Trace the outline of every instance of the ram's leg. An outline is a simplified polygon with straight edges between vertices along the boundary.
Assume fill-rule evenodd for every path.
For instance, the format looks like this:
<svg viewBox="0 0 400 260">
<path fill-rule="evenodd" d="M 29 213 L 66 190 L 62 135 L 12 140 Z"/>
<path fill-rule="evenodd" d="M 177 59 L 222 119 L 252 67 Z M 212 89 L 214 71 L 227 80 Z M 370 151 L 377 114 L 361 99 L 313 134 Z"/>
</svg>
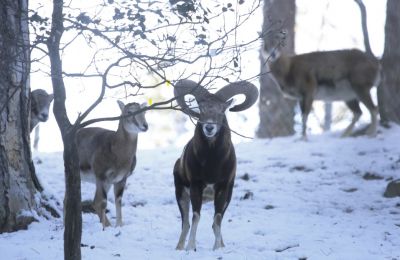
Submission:
<svg viewBox="0 0 400 260">
<path fill-rule="evenodd" d="M 110 188 L 110 185 L 106 184 L 100 180 L 96 179 L 96 191 L 94 201 L 94 208 L 99 217 L 100 221 L 103 225 L 103 229 L 108 226 L 110 226 L 110 223 L 106 215 L 107 197 L 107 193 Z"/>
<path fill-rule="evenodd" d="M 126 183 L 127 178 L 125 177 L 124 179 L 114 185 L 114 189 L 116 212 L 116 216 L 117 220 L 116 222 L 116 226 L 121 226 L 123 225 L 122 218 L 122 211 L 121 207 L 122 203 L 122 198 L 124 190 Z"/>
<path fill-rule="evenodd" d="M 180 189 L 180 195 L 178 198 L 178 194 L 176 197 L 181 216 L 182 224 L 182 228 L 178 243 L 176 247 L 177 250 L 183 250 L 185 245 L 185 241 L 190 229 L 189 218 L 189 213 L 190 201 L 189 190 L 186 188 Z"/>
<path fill-rule="evenodd" d="M 305 94 L 301 100 L 300 101 L 300 107 L 302 114 L 302 138 L 303 140 L 307 140 L 307 123 L 309 114 L 311 110 L 312 106 L 313 99 L 311 94 Z"/>
<path fill-rule="evenodd" d="M 371 136 L 375 136 L 377 131 L 377 122 L 378 110 L 377 108 L 373 102 L 370 93 L 370 89 L 366 88 L 362 88 L 362 89 L 358 94 L 360 101 L 366 106 L 370 113 L 371 119 L 371 123 L 368 128 L 366 132 L 367 135 Z"/>
<path fill-rule="evenodd" d="M 223 240 L 221 231 L 221 227 L 222 221 L 225 211 L 227 208 L 230 202 L 231 197 L 233 188 L 233 183 L 229 183 L 231 184 L 224 184 L 216 185 L 215 188 L 215 192 L 214 205 L 215 209 L 214 220 L 212 227 L 214 232 L 215 237 L 215 241 L 213 249 L 215 250 L 221 248 L 225 246 Z"/>
<path fill-rule="evenodd" d="M 351 135 L 352 132 L 357 121 L 358 121 L 362 114 L 362 110 L 360 108 L 359 103 L 360 102 L 356 99 L 348 101 L 347 100 L 346 104 L 353 113 L 353 118 L 350 124 L 346 129 L 342 135 L 342 137 L 345 137 Z"/>
<path fill-rule="evenodd" d="M 178 206 L 181 216 L 181 232 L 178 243 L 176 247 L 177 250 L 183 250 L 185 245 L 185 241 L 190 228 L 189 219 L 189 213 L 190 199 L 189 192 L 188 188 L 185 188 L 180 178 L 179 169 L 180 160 L 178 159 L 175 164 L 174 171 L 174 176 L 175 194 Z"/>
<path fill-rule="evenodd" d="M 193 216 L 192 219 L 192 226 L 190 231 L 189 240 L 187 245 L 186 250 L 196 250 L 196 234 L 198 225 L 200 218 L 200 214 L 202 203 L 202 194 L 204 187 L 205 186 L 201 183 L 192 183 L 190 189 L 190 198 L 192 205 Z"/>
</svg>

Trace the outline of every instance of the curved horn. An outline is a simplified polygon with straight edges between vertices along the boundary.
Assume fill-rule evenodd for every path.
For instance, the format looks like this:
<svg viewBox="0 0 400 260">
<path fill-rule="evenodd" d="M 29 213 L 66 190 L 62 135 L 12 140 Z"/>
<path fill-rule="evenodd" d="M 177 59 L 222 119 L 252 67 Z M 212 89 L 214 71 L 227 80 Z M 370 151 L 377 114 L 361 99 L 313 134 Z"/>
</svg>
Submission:
<svg viewBox="0 0 400 260">
<path fill-rule="evenodd" d="M 258 90 L 255 85 L 247 81 L 240 81 L 238 82 L 230 83 L 215 93 L 218 97 L 225 101 L 226 101 L 236 95 L 241 94 L 245 94 L 246 98 L 244 102 L 231 108 L 230 107 L 230 111 L 235 112 L 241 111 L 246 109 L 250 107 L 257 101 L 258 97 Z"/>
<path fill-rule="evenodd" d="M 187 114 L 194 117 L 199 118 L 200 114 L 194 111 L 186 104 L 184 97 L 189 94 L 194 96 L 198 103 L 201 98 L 210 94 L 204 87 L 195 82 L 191 80 L 183 79 L 185 80 L 180 80 L 175 84 L 174 91 L 174 95 L 178 104 L 186 114 Z"/>
</svg>

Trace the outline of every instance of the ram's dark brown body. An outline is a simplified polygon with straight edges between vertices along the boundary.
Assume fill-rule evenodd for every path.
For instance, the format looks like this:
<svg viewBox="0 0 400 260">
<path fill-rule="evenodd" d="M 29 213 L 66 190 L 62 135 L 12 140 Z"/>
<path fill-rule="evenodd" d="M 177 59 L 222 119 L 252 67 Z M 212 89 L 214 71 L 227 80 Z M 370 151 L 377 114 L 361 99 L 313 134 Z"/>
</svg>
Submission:
<svg viewBox="0 0 400 260">
<path fill-rule="evenodd" d="M 236 157 L 234 147 L 231 141 L 231 135 L 225 115 L 224 117 L 223 124 L 215 137 L 211 140 L 205 136 L 200 123 L 197 124 L 194 136 L 187 144 L 181 157 L 175 162 L 174 172 L 175 192 L 182 219 L 182 226 L 184 238 L 189 230 L 188 216 L 189 198 L 192 203 L 192 207 L 194 215 L 193 220 L 193 225 L 197 225 L 202 203 L 208 200 L 203 193 L 206 187 L 213 197 L 215 210 L 213 229 L 220 229 L 223 216 L 230 202 L 236 173 Z M 215 249 L 225 246 L 220 236 L 213 247 Z M 195 249 L 195 238 L 189 240 L 187 249 Z M 184 244 L 184 239 L 181 234 L 180 242 L 178 244 L 177 249 L 182 249 Z"/>
<path fill-rule="evenodd" d="M 178 159 L 175 165 L 174 175 L 184 186 L 189 188 L 192 182 L 198 184 L 204 187 L 208 184 L 224 184 L 233 183 L 236 169 L 236 157 L 234 148 L 231 139 L 230 130 L 225 126 L 221 128 L 216 139 L 213 143 L 209 143 L 209 141 L 202 133 L 201 127 L 198 125 L 195 130 L 195 135 L 187 144 L 182 155 L 182 160 Z"/>
</svg>

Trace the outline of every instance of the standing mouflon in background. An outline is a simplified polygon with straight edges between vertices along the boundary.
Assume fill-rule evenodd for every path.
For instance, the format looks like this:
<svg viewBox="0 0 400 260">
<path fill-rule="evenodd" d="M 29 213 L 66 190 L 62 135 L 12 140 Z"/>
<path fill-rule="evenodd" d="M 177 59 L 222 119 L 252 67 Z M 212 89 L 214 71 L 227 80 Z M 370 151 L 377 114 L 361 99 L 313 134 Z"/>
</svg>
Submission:
<svg viewBox="0 0 400 260">
<path fill-rule="evenodd" d="M 198 119 L 194 135 L 185 147 L 181 157 L 175 162 L 174 171 L 175 194 L 182 220 L 182 231 L 176 249 L 180 250 L 184 248 L 186 238 L 190 228 L 189 219 L 189 207 L 191 201 L 193 213 L 192 225 L 186 250 L 196 250 L 196 232 L 200 217 L 200 212 L 203 200 L 203 192 L 206 187 L 214 191 L 214 202 L 215 210 L 213 228 L 215 237 L 214 250 L 224 246 L 221 231 L 221 225 L 224 213 L 231 199 L 236 171 L 236 159 L 235 150 L 231 140 L 231 135 L 225 112 L 232 102 L 232 97 L 238 94 L 243 94 L 247 97 L 244 102 L 230 109 L 235 112 L 247 109 L 257 101 L 258 91 L 254 85 L 245 81 L 237 82 L 229 84 L 213 94 L 209 93 L 204 87 L 190 80 L 180 80 L 175 84 L 174 93 L 178 103 L 186 114 Z M 189 108 L 184 99 L 184 95 L 194 95 L 198 104 L 200 113 L 194 111 Z"/>
<path fill-rule="evenodd" d="M 361 116 L 362 112 L 359 105 L 359 100 L 366 106 L 370 113 L 371 117 L 371 123 L 367 131 L 367 135 L 374 136 L 377 130 L 377 121 L 378 109 L 374 104 L 371 97 L 370 91 L 372 87 L 377 85 L 380 79 L 380 65 L 377 59 L 359 50 L 354 49 L 352 50 L 344 50 L 313 52 L 299 55 L 289 56 L 274 54 L 273 56 L 277 59 L 272 58 L 270 64 L 271 76 L 281 89 L 285 96 L 299 100 L 302 114 L 302 137 L 306 139 L 307 120 L 314 100 L 333 101 L 344 101 L 353 113 L 353 119 L 342 135 L 343 137 L 351 135 L 355 125 Z"/>
<path fill-rule="evenodd" d="M 122 112 L 117 132 L 97 127 L 84 128 L 79 130 L 77 134 L 77 141 L 81 176 L 83 180 L 97 184 L 93 205 L 96 212 L 97 213 L 104 228 L 111 225 L 106 215 L 107 198 L 107 194 L 112 185 L 114 185 L 115 204 L 116 208 L 117 226 L 122 226 L 122 218 L 121 205 L 122 197 L 127 179 L 132 173 L 136 165 L 136 154 L 138 137 L 138 133 L 148 131 L 148 125 L 145 118 L 145 112 L 136 113 L 141 109 L 145 108 L 146 104 L 131 103 L 124 105 L 121 101 L 117 101 Z"/>
</svg>

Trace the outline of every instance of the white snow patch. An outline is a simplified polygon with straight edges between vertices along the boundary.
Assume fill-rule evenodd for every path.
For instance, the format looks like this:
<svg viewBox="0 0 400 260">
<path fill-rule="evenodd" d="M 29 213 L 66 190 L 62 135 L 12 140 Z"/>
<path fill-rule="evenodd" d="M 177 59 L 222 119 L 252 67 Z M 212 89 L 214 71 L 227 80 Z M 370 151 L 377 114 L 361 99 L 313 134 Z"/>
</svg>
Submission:
<svg viewBox="0 0 400 260">
<path fill-rule="evenodd" d="M 139 150 L 137 167 L 134 174 L 129 178 L 122 209 L 124 226 L 120 228 L 111 227 L 103 231 L 97 216 L 93 214 L 83 214 L 82 259 L 306 259 L 400 259 L 400 198 L 388 199 L 381 196 L 390 178 L 399 178 L 400 168 L 400 127 L 394 127 L 388 130 L 381 130 L 377 137 L 339 138 L 340 132 L 309 136 L 309 142 L 299 141 L 296 137 L 256 140 L 252 142 L 237 145 L 238 167 L 233 197 L 222 222 L 222 232 L 226 247 L 221 250 L 212 251 L 214 236 L 212 229 L 213 205 L 209 203 L 203 206 L 197 234 L 197 252 L 176 251 L 175 247 L 179 237 L 181 225 L 179 211 L 175 200 L 172 171 L 175 160 L 181 155 L 181 149 Z M 0 234 L 0 245 L 1 259 L 63 259 L 63 219 L 42 220 L 31 224 L 29 230 Z M 58 206 L 61 212 L 64 192 L 64 173 L 61 153 L 34 154 L 44 162 L 35 166 L 48 197 L 53 196 L 60 202 Z M 94 194 L 94 184 L 82 183 L 82 199 L 92 199 Z M 109 216 L 114 226 L 116 221 L 113 194 L 110 190 L 108 204 Z M 379 175 L 383 178 L 379 180 L 366 180 L 362 177 L 367 173 Z M 244 196 L 251 191 L 252 196 Z M 249 178 L 242 178 L 247 173 Z"/>
</svg>

